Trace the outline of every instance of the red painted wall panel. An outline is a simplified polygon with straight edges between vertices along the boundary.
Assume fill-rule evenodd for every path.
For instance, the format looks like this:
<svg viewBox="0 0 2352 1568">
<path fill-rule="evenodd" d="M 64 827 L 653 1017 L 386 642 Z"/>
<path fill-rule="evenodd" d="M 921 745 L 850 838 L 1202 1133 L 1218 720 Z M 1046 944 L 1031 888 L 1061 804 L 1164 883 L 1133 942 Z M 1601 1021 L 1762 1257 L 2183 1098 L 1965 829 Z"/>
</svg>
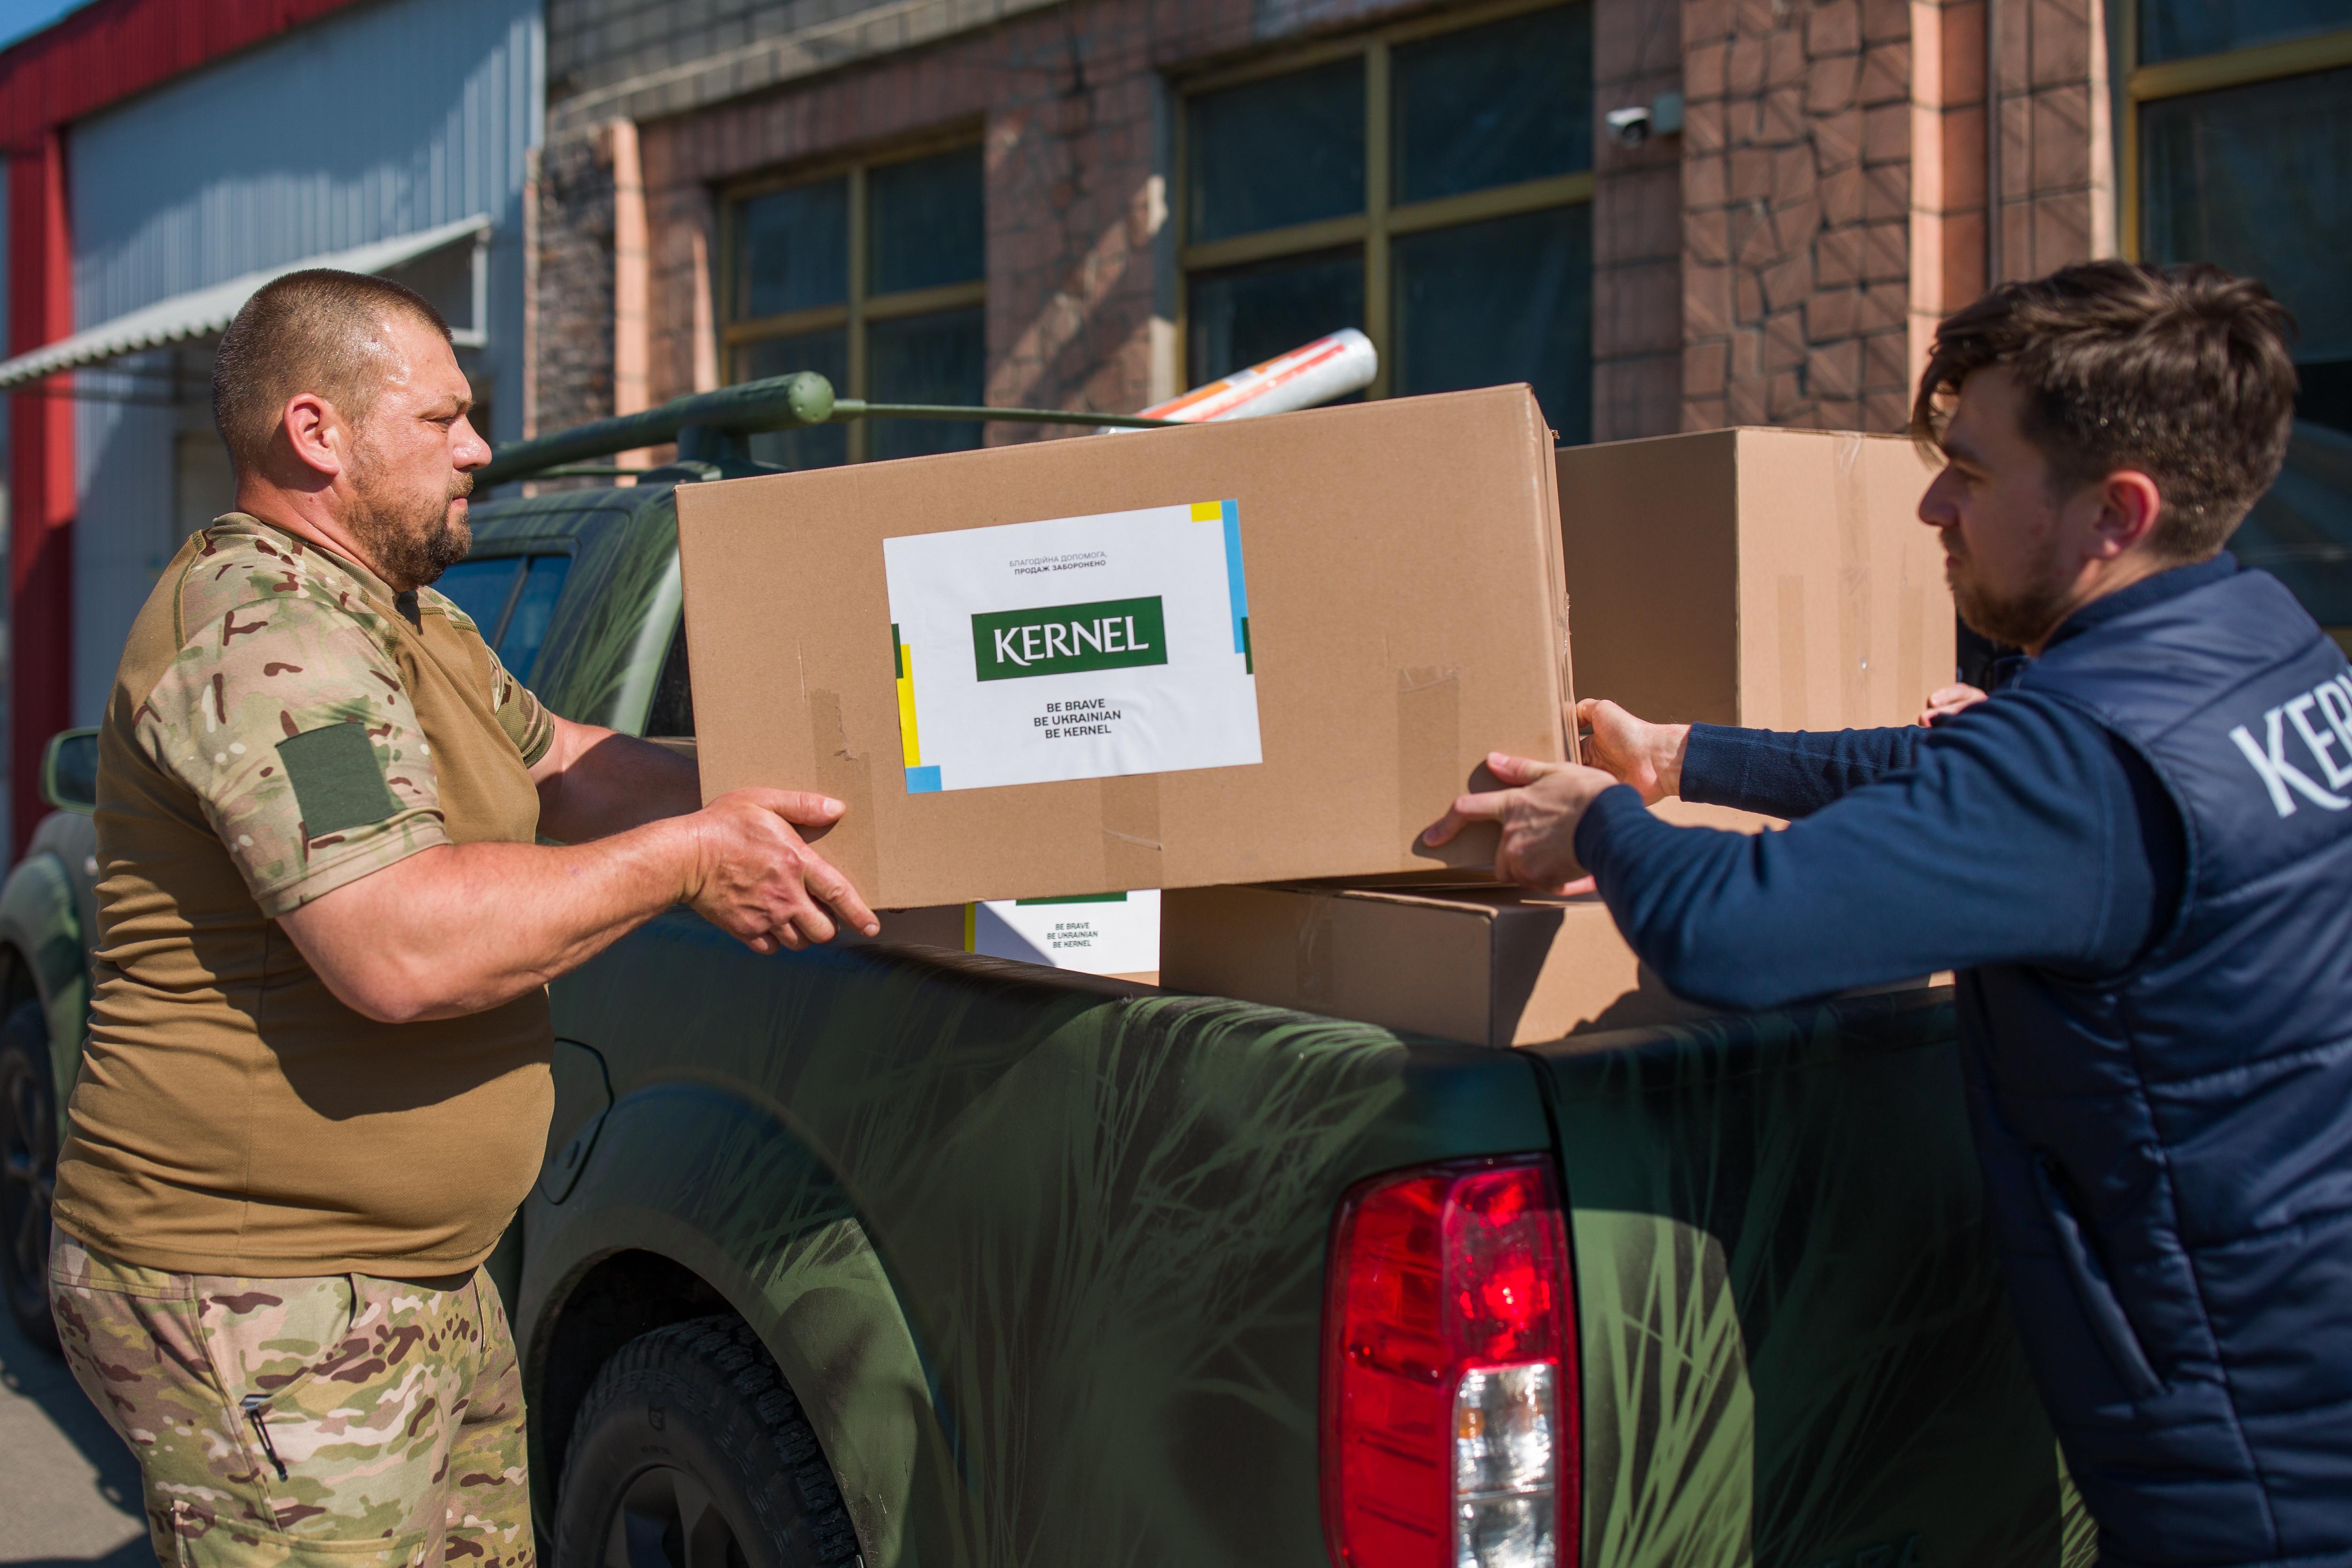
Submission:
<svg viewBox="0 0 2352 1568">
<path fill-rule="evenodd" d="M 72 525 L 76 509 L 72 400 L 29 389 L 7 398 L 11 442 L 9 559 L 11 688 L 8 762 L 13 850 L 20 855 L 38 817 L 47 811 L 38 795 L 40 755 L 48 737 L 69 722 L 72 606 Z M 7 158 L 9 310 L 8 342 L 11 353 L 28 352 L 73 330 L 63 132 L 53 128 L 15 149 Z"/>
<path fill-rule="evenodd" d="M 352 0 L 100 0 L 0 54 L 0 153 L 5 156 L 8 251 L 7 352 L 27 353 L 73 331 L 69 232 L 65 180 L 66 132 L 69 122 L 356 3 Z M 6 397 L 11 441 L 11 525 L 8 549 L 10 688 L 7 757 L 13 851 L 20 856 L 45 806 L 38 796 L 39 758 L 48 738 L 71 717 L 72 527 L 76 509 L 72 399 L 31 388 Z M 58 377 L 50 386 L 61 392 L 71 382 Z"/>
<path fill-rule="evenodd" d="M 28 144 L 41 133 L 349 5 L 355 0 L 100 0 L 0 55 L 0 145 L 13 149 Z"/>
</svg>

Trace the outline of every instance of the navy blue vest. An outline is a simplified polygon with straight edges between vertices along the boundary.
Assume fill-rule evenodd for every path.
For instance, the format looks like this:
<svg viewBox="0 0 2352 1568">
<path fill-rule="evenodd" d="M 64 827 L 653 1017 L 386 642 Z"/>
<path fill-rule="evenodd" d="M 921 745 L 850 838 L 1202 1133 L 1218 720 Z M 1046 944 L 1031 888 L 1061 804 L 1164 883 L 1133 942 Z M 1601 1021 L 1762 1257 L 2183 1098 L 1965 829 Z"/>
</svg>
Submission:
<svg viewBox="0 0 2352 1568">
<path fill-rule="evenodd" d="M 1964 973 L 1959 991 L 1975 1118 L 1995 1232 L 2025 1343 L 2074 1477 L 2101 1529 L 2102 1566 L 2352 1563 L 2352 683 L 2344 656 L 2273 577 L 2249 570 L 2118 617 L 2052 647 L 2016 683 L 2077 705 L 2147 760 L 2181 814 L 2188 854 L 2179 916 L 2125 978 L 2092 984 L 2032 966 L 1993 966 Z"/>
</svg>

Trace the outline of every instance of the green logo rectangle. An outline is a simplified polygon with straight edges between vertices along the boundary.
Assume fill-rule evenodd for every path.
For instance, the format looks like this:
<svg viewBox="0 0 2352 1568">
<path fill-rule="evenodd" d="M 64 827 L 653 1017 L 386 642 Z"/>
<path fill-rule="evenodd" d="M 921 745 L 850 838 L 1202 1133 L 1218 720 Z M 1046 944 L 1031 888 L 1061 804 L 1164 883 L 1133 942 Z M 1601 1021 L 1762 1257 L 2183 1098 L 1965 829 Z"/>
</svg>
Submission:
<svg viewBox="0 0 2352 1568">
<path fill-rule="evenodd" d="M 979 614 L 971 617 L 977 679 L 983 681 L 1168 663 L 1161 597 L 1152 596 L 1060 606 Z"/>
</svg>

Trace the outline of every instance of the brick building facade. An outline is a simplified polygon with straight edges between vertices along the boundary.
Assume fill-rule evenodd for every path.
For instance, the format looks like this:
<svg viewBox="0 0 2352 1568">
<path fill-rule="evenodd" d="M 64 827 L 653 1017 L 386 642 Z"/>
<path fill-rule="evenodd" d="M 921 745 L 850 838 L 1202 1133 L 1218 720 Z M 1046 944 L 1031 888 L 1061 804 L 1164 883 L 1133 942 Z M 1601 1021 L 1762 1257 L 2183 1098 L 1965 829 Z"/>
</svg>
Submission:
<svg viewBox="0 0 2352 1568">
<path fill-rule="evenodd" d="M 1129 0 L 932 0 L 882 5 L 551 0 L 549 128 L 541 180 L 536 425 L 545 429 L 614 410 L 614 121 L 635 126 L 649 250 L 644 283 L 644 388 L 623 409 L 718 383 L 721 193 L 733 182 L 965 122 L 984 144 L 989 401 L 1128 410 L 1169 394 L 1186 374 L 1174 329 L 1170 193 L 1177 87 L 1187 74 L 1433 9 L 1425 4 Z M 2097 0 L 2016 0 L 1998 47 L 2004 149 L 1985 148 L 1986 0 L 1582 0 L 1591 9 L 1593 84 L 1591 437 L 1612 439 L 1744 422 L 1899 429 L 1918 352 L 1936 319 L 1985 285 L 1987 174 L 2001 178 L 2002 271 L 2020 276 L 2114 247 L 2109 182 L 2090 177 L 2105 120 L 2103 20 Z M 1675 91 L 1685 95 L 1685 129 L 1627 148 L 1602 132 L 1601 116 Z"/>
</svg>

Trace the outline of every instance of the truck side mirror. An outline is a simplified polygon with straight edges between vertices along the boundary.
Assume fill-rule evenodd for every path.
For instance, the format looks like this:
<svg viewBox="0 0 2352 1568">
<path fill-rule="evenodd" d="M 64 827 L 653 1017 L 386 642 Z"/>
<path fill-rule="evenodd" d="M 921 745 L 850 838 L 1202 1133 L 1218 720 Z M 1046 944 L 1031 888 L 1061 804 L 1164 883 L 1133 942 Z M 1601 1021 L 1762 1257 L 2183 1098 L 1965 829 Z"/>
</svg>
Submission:
<svg viewBox="0 0 2352 1568">
<path fill-rule="evenodd" d="M 87 815 L 95 810 L 98 765 L 98 731 L 94 729 L 76 729 L 60 732 L 50 739 L 43 754 L 39 792 L 43 799 L 58 809 Z"/>
</svg>

